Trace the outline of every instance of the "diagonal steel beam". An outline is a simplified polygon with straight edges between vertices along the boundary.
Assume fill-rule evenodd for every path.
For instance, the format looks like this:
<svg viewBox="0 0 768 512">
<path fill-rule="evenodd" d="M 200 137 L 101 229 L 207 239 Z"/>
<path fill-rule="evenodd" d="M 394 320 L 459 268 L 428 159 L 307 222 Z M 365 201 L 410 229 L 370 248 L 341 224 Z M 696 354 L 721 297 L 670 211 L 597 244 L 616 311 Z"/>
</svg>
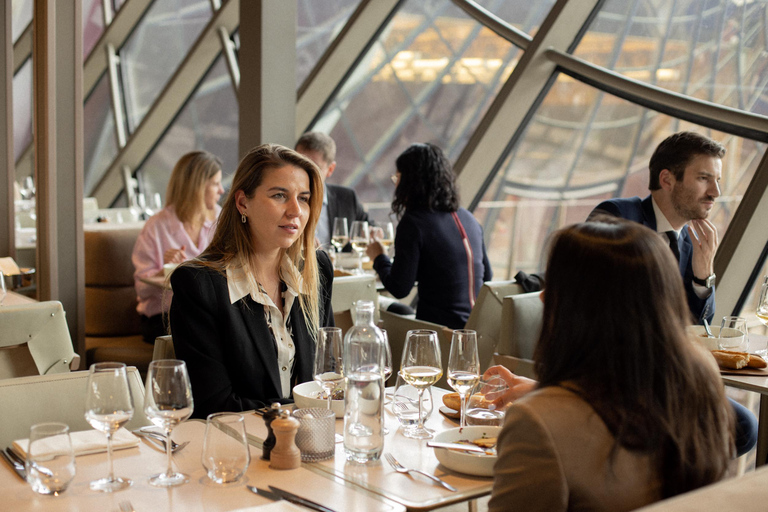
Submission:
<svg viewBox="0 0 768 512">
<path fill-rule="evenodd" d="M 92 191 L 86 191 L 86 195 L 95 196 L 100 204 L 109 205 L 113 203 L 123 189 L 122 168 L 127 165 L 134 172 L 143 162 L 189 99 L 204 76 L 222 51 L 219 31 L 219 27 L 223 27 L 230 33 L 236 29 L 239 23 L 239 10 L 240 0 L 228 0 L 213 16 L 179 67 L 169 81 L 128 141 L 112 162 L 102 178 Z"/>
</svg>

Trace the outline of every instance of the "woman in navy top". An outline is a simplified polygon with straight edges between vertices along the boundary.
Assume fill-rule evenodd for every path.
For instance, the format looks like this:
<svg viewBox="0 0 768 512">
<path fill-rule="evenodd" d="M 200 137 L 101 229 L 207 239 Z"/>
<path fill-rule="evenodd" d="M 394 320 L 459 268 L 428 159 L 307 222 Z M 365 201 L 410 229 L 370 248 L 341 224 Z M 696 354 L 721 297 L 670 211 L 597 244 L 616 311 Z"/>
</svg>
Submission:
<svg viewBox="0 0 768 512">
<path fill-rule="evenodd" d="M 392 207 L 399 220 L 394 243 L 396 258 L 392 262 L 378 241 L 368 245 L 367 252 L 385 288 L 396 298 L 406 297 L 417 281 L 419 297 L 416 318 L 454 328 L 463 328 L 482 284 L 493 276 L 483 239 L 482 228 L 470 212 L 460 207 L 451 165 L 440 148 L 432 144 L 413 144 L 396 159 L 396 186 Z"/>
</svg>

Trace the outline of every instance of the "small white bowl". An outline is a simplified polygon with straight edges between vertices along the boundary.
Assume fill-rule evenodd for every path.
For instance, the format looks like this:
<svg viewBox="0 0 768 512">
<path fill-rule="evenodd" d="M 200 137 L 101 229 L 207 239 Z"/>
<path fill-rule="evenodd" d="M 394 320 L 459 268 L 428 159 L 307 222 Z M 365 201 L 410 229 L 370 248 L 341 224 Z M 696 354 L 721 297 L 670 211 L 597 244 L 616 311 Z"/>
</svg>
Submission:
<svg viewBox="0 0 768 512">
<path fill-rule="evenodd" d="M 322 397 L 322 390 L 318 384 L 312 380 L 298 385 L 293 388 L 293 396 L 296 407 L 300 409 L 311 408 L 327 408 L 327 400 Z M 344 400 L 332 400 L 332 408 L 337 418 L 344 418 Z"/>
<path fill-rule="evenodd" d="M 442 465 L 454 471 L 466 474 L 489 477 L 493 475 L 493 467 L 497 459 L 497 455 L 480 454 L 440 448 L 434 448 L 435 456 Z M 439 433 L 434 437 L 435 441 L 444 442 L 473 441 L 479 438 L 497 438 L 501 431 L 502 427 L 496 426 L 469 426 L 450 429 Z"/>
</svg>

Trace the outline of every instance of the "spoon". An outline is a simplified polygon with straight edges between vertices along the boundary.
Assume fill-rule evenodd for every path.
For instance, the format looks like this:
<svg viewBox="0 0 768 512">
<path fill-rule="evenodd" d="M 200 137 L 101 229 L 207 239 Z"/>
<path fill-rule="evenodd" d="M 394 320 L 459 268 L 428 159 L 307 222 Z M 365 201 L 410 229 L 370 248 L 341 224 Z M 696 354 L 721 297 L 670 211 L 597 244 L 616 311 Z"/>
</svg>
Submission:
<svg viewBox="0 0 768 512">
<path fill-rule="evenodd" d="M 705 319 L 703 319 L 704 328 L 708 338 L 715 338 L 711 330 L 708 322 L 705 317 Z"/>
</svg>

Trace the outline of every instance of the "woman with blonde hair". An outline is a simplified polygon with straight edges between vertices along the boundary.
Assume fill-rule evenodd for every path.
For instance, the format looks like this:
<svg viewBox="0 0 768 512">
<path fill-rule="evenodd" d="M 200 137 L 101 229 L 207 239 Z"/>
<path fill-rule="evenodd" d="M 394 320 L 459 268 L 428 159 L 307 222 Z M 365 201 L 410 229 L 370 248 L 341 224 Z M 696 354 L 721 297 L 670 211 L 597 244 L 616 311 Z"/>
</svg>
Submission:
<svg viewBox="0 0 768 512">
<path fill-rule="evenodd" d="M 217 204 L 223 192 L 222 184 L 222 167 L 220 159 L 206 151 L 193 151 L 182 156 L 174 167 L 166 190 L 166 206 L 147 220 L 134 246 L 132 260 L 135 270 L 134 277 L 138 303 L 137 310 L 141 316 L 142 332 L 145 342 L 153 344 L 156 337 L 167 334 L 167 319 L 162 318 L 169 308 L 171 293 L 143 282 L 142 278 L 163 275 L 163 264 L 178 263 L 196 257 L 206 248 L 214 233 L 215 222 L 222 208 Z"/>
<path fill-rule="evenodd" d="M 293 385 L 312 380 L 316 335 L 319 327 L 333 325 L 333 316 L 330 303 L 333 272 L 328 256 L 314 249 L 314 233 L 322 205 L 322 182 L 317 165 L 289 148 L 273 144 L 265 144 L 250 151 L 239 164 L 229 196 L 224 204 L 212 242 L 199 259 L 184 263 L 170 276 L 174 294 L 170 317 L 176 356 L 187 362 L 195 403 L 194 417 L 204 418 L 212 412 L 250 410 L 277 401 L 290 402 Z"/>
</svg>

